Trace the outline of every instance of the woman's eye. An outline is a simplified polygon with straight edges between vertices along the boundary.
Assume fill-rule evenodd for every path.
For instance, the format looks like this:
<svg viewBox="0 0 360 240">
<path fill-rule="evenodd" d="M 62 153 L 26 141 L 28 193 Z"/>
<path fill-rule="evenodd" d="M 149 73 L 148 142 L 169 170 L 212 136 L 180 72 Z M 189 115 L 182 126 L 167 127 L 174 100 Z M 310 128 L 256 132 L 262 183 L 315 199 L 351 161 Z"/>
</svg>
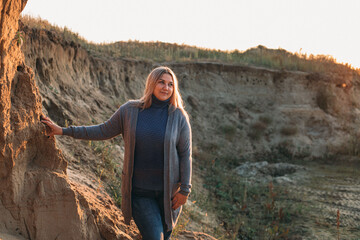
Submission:
<svg viewBox="0 0 360 240">
<path fill-rule="evenodd" d="M 167 83 L 163 80 L 158 81 L 158 83 L 162 85 L 167 85 L 167 86 L 172 88 L 173 87 L 173 83 L 171 82 L 172 83 Z"/>
</svg>

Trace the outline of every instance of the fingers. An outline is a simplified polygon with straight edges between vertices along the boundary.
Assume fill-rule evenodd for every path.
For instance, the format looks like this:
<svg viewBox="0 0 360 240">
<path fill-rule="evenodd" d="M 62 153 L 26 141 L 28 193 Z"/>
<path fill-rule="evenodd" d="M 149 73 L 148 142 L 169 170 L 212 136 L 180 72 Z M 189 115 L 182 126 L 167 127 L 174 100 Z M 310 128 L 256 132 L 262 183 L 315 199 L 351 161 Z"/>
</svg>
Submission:
<svg viewBox="0 0 360 240">
<path fill-rule="evenodd" d="M 45 120 L 41 121 L 42 123 L 46 124 L 46 128 L 47 126 L 45 133 L 45 135 L 49 137 L 54 136 L 54 131 L 52 127 L 51 128 L 51 123 L 50 123 L 47 121 L 43 121 Z"/>
<path fill-rule="evenodd" d="M 178 201 L 172 204 L 173 211 L 174 210 L 175 210 L 184 204 L 185 203 L 181 203 L 180 201 Z"/>
<path fill-rule="evenodd" d="M 181 206 L 178 202 L 176 205 L 175 203 L 172 207 L 173 210 L 175 210 Z"/>
<path fill-rule="evenodd" d="M 46 124 L 46 125 L 50 127 L 51 123 L 49 120 L 41 120 L 41 122 Z"/>
<path fill-rule="evenodd" d="M 175 210 L 186 203 L 187 199 L 187 196 L 185 196 L 180 193 L 176 193 L 172 200 L 172 206 L 173 210 Z"/>
<path fill-rule="evenodd" d="M 51 130 L 49 131 L 51 132 L 47 131 L 46 132 L 45 134 L 49 137 L 56 135 L 55 134 L 54 130 L 55 126 L 55 124 L 47 117 L 42 115 L 41 118 L 42 120 L 40 121 L 48 127 L 47 130 Z"/>
<path fill-rule="evenodd" d="M 175 196 L 172 200 L 172 205 L 174 209 L 178 208 L 175 206 L 177 206 L 179 201 L 178 200 L 176 194 Z"/>
<path fill-rule="evenodd" d="M 40 117 L 40 121 L 43 123 L 44 123 L 50 127 L 50 124 L 53 124 L 51 120 L 46 116 L 45 115 L 41 115 Z"/>
<path fill-rule="evenodd" d="M 177 209 L 178 207 L 178 201 L 177 196 L 176 194 L 172 200 L 172 206 L 173 210 Z"/>
</svg>

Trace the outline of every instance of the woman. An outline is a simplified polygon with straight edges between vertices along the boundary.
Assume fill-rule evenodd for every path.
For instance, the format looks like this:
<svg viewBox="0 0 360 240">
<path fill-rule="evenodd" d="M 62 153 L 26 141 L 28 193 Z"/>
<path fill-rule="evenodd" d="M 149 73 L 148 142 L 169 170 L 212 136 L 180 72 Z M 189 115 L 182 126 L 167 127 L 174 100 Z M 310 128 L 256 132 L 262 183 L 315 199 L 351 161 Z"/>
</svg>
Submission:
<svg viewBox="0 0 360 240">
<path fill-rule="evenodd" d="M 191 172 L 192 168 L 191 147 L 191 129 L 188 116 L 183 106 L 183 102 L 178 87 L 178 82 L 174 73 L 170 68 L 162 66 L 156 68 L 148 75 L 144 94 L 140 100 L 130 100 L 119 108 L 110 119 L 100 125 L 62 128 L 58 126 L 45 117 L 42 121 L 51 128 L 50 136 L 57 135 L 67 135 L 78 139 L 97 140 L 109 139 L 121 134 L 125 143 L 124 164 L 122 174 L 122 209 L 126 224 L 129 224 L 132 216 L 144 240 L 170 239 L 171 232 L 175 226 L 181 211 L 182 205 L 186 202 L 191 190 Z"/>
</svg>

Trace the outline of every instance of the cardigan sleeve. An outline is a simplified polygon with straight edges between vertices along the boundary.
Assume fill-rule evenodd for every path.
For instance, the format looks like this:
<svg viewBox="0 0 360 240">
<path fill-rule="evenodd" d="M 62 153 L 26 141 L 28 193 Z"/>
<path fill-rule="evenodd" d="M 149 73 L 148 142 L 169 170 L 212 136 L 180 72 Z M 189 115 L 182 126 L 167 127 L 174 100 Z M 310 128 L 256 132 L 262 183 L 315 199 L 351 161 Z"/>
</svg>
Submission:
<svg viewBox="0 0 360 240">
<path fill-rule="evenodd" d="M 123 126 L 121 117 L 122 115 L 122 107 L 120 107 L 108 120 L 101 124 L 90 126 L 71 126 L 67 128 L 63 128 L 63 135 L 71 136 L 77 139 L 96 140 L 104 140 L 112 138 L 122 133 L 123 131 Z"/>
<path fill-rule="evenodd" d="M 192 138 L 191 127 L 189 122 L 188 119 L 184 118 L 184 123 L 180 129 L 180 133 L 179 140 L 177 145 L 177 149 L 179 157 L 180 171 L 180 193 L 186 196 L 190 194 L 191 190 L 191 186 L 192 162 Z"/>
</svg>

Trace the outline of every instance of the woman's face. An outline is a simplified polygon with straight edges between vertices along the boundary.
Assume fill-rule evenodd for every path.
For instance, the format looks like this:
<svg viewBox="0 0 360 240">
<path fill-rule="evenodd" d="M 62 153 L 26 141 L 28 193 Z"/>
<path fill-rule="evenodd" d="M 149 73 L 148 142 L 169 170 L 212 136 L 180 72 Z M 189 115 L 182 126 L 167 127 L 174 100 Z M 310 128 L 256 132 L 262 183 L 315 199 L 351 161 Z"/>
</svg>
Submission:
<svg viewBox="0 0 360 240">
<path fill-rule="evenodd" d="M 168 99 L 172 96 L 173 90 L 173 80 L 171 75 L 167 73 L 165 73 L 157 80 L 153 93 L 158 100 L 164 101 Z"/>
</svg>

